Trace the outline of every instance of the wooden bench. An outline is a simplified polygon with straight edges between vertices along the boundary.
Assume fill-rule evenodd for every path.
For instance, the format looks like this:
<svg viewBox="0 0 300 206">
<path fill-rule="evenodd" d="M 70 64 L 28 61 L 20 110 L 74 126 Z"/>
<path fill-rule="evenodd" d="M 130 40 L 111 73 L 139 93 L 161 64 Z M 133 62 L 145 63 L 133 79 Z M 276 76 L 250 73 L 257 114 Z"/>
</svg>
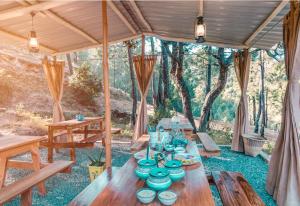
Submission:
<svg viewBox="0 0 300 206">
<path fill-rule="evenodd" d="M 69 206 L 86 206 L 91 204 L 97 196 L 98 194 L 102 192 L 102 191 L 111 179 L 117 172 L 120 169 L 117 167 L 113 167 L 109 170 L 107 169 L 100 175 L 90 184 L 72 200 L 69 204 Z"/>
<path fill-rule="evenodd" d="M 141 150 L 146 147 L 147 143 L 149 142 L 150 136 L 146 134 L 143 135 L 139 138 L 132 144 L 130 149 L 132 153 L 133 152 L 136 152 Z"/>
<path fill-rule="evenodd" d="M 219 156 L 221 151 L 219 147 L 210 136 L 206 133 L 197 133 L 198 136 L 203 145 L 204 148 L 203 149 L 199 149 L 200 155 L 203 156 L 207 158 L 213 156 Z"/>
<path fill-rule="evenodd" d="M 222 201 L 224 206 L 263 206 L 265 205 L 261 199 L 253 189 L 251 186 L 243 176 L 242 174 L 235 172 L 230 172 L 223 171 L 219 172 L 212 172 L 212 177 L 215 184 L 219 192 Z"/>
<path fill-rule="evenodd" d="M 71 161 L 56 161 L 56 162 L 49 164 L 38 171 L 36 171 L 25 177 L 7 186 L 0 189 L 0 205 L 4 204 L 4 203 L 9 201 L 18 195 L 21 194 L 21 205 L 24 206 L 28 206 L 32 204 L 32 188 L 36 185 L 40 183 L 59 172 L 64 171 L 62 170 L 66 170 L 74 163 Z"/>
</svg>

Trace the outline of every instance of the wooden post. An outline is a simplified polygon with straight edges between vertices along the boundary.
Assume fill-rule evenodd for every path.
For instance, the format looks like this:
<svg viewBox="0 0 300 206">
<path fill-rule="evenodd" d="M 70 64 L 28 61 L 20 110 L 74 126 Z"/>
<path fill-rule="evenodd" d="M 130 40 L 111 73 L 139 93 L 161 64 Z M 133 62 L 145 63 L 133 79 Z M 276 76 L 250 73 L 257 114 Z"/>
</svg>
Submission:
<svg viewBox="0 0 300 206">
<path fill-rule="evenodd" d="M 108 55 L 108 32 L 107 11 L 107 2 L 108 1 L 104 0 L 102 2 L 102 16 L 103 44 L 103 77 L 104 87 L 105 107 L 105 136 L 106 134 L 105 142 L 106 162 L 106 167 L 109 168 L 111 167 L 111 114 L 110 99 L 109 80 L 109 76 Z"/>
</svg>

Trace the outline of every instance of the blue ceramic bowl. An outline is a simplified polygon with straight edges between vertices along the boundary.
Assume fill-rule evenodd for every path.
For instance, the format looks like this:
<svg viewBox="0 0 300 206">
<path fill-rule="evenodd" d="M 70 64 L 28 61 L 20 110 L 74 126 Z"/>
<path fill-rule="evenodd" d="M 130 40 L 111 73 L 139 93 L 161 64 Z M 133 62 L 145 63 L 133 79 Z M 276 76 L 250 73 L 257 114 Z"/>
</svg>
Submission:
<svg viewBox="0 0 300 206">
<path fill-rule="evenodd" d="M 165 190 L 167 191 L 162 191 L 158 193 L 158 198 L 159 200 L 162 204 L 167 206 L 172 205 L 176 202 L 177 198 L 177 194 L 174 192 L 170 190 Z"/>
<path fill-rule="evenodd" d="M 84 115 L 82 114 L 77 114 L 76 116 L 76 120 L 79 121 L 83 121 L 84 119 Z"/>
<path fill-rule="evenodd" d="M 148 204 L 150 203 L 154 200 L 156 196 L 156 192 L 148 188 L 143 188 L 139 189 L 136 193 L 136 196 L 138 200 L 144 204 Z"/>
</svg>

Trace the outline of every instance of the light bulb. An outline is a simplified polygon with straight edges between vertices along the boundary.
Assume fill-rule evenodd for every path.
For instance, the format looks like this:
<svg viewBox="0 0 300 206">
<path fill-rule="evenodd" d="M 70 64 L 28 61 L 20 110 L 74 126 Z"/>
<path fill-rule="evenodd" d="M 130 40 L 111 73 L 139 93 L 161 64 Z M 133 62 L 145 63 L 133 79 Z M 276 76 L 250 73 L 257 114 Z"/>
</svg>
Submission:
<svg viewBox="0 0 300 206">
<path fill-rule="evenodd" d="M 32 52 L 38 52 L 39 50 L 39 44 L 35 31 L 32 31 L 31 30 L 29 39 L 28 44 L 29 50 Z"/>
</svg>

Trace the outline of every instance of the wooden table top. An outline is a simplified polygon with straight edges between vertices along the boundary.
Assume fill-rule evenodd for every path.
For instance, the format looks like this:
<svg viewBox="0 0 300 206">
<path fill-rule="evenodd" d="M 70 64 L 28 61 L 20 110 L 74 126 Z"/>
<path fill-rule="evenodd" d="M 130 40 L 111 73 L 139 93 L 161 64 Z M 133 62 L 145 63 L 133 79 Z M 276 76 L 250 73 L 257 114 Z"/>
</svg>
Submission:
<svg viewBox="0 0 300 206">
<path fill-rule="evenodd" d="M 193 128 L 191 124 L 188 119 L 184 118 L 185 117 L 180 117 L 180 121 L 179 125 L 181 129 L 188 130 L 193 130 Z M 172 129 L 171 124 L 171 118 L 162 118 L 158 123 L 157 128 L 161 126 L 165 129 Z"/>
<path fill-rule="evenodd" d="M 91 205 L 98 206 L 111 206 L 144 205 L 138 201 L 136 197 L 136 191 L 141 188 L 146 186 L 145 181 L 139 180 L 134 173 L 134 169 L 136 168 L 137 164 L 135 159 L 131 158 L 119 171 L 112 179 L 98 196 L 94 200 Z M 211 206 L 215 205 L 213 198 L 206 175 L 205 174 L 204 168 L 201 162 L 192 166 L 185 167 L 186 175 L 183 180 L 173 183 L 170 189 L 176 192 L 178 196 L 177 200 L 175 205 L 180 206 Z M 189 146 L 188 152 L 195 154 L 195 152 L 199 153 L 197 147 L 194 143 Z M 161 205 L 157 197 L 150 205 L 156 206 Z"/>
<path fill-rule="evenodd" d="M 21 146 L 34 143 L 39 142 L 46 139 L 46 137 L 44 136 L 20 136 L 10 135 L 8 136 L 4 136 L 0 137 L 0 152 L 6 151 Z"/>
<path fill-rule="evenodd" d="M 68 120 L 55 123 L 46 124 L 48 125 L 46 126 L 50 126 L 55 128 L 56 127 L 73 127 L 80 126 L 84 124 L 88 124 L 92 122 L 98 121 L 99 120 L 103 120 L 103 117 L 85 117 L 83 121 L 79 121 L 75 119 Z"/>
</svg>

